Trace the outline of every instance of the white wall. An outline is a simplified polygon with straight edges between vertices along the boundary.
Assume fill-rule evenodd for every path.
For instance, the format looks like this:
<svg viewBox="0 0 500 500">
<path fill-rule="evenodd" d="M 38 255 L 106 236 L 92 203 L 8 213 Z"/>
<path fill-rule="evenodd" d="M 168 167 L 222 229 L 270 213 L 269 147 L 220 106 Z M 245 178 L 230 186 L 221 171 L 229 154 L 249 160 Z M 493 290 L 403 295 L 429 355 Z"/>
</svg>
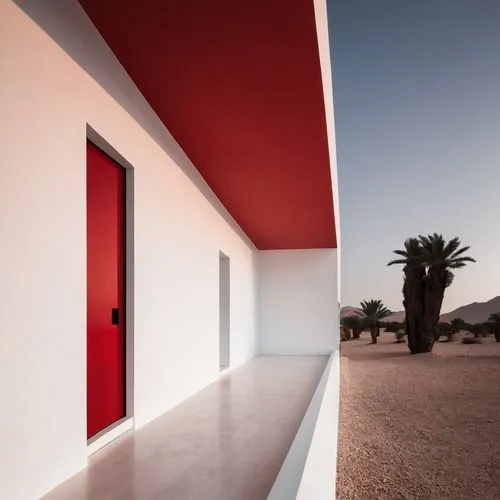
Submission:
<svg viewBox="0 0 500 500">
<path fill-rule="evenodd" d="M 339 346 L 339 317 L 337 271 L 337 249 L 315 249 L 313 250 L 294 250 L 262 251 L 258 253 L 258 306 L 259 352 L 263 354 L 327 354 Z"/>
<path fill-rule="evenodd" d="M 219 311 L 218 306 L 219 250 L 231 258 L 231 359 L 233 367 L 252 357 L 256 351 L 254 248 L 221 215 L 186 175 L 191 165 L 170 136 L 157 123 L 155 139 L 96 80 L 45 32 L 10 0 L 0 0 L 0 239 L 0 427 L 2 435 L 0 450 L 0 499 L 27 500 L 37 498 L 86 465 L 86 335 L 85 148 L 87 122 L 134 166 L 135 204 L 134 363 L 135 423 L 140 427 L 215 379 L 219 371 Z M 66 11 L 54 23 L 79 22 L 66 28 L 81 49 L 102 50 L 98 55 L 103 71 L 117 64 L 75 1 L 50 3 Z M 124 73 L 117 72 L 116 89 L 135 89 Z M 136 89 L 135 101 L 144 101 Z"/>
<path fill-rule="evenodd" d="M 337 449 L 339 413 L 340 363 L 339 350 L 335 349 L 332 353 L 309 406 L 273 486 L 267 500 L 330 500 L 335 497 Z"/>
<path fill-rule="evenodd" d="M 335 131 L 334 107 L 331 56 L 328 23 L 327 0 L 314 0 L 315 17 L 322 78 L 323 90 L 325 105 L 325 116 L 327 128 L 331 176 L 332 184 L 333 202 L 337 241 L 337 262 L 338 284 L 338 301 L 341 302 L 341 244 L 339 186 L 337 170 L 336 140 Z"/>
<path fill-rule="evenodd" d="M 336 498 L 336 477 L 339 413 L 340 375 L 340 352 L 337 348 L 331 355 L 331 361 L 328 368 L 325 372 L 326 380 L 314 430 L 296 499 L 297 500 L 329 500 Z"/>
</svg>

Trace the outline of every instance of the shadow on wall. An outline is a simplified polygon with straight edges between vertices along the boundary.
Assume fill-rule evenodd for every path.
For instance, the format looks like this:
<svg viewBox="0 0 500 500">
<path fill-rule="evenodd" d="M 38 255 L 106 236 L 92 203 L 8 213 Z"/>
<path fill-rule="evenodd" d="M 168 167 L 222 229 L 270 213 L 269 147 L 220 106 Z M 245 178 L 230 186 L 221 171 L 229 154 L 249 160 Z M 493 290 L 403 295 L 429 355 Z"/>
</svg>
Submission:
<svg viewBox="0 0 500 500">
<path fill-rule="evenodd" d="M 137 122 L 149 135 L 182 170 L 223 218 L 248 245 L 255 247 L 252 242 L 218 199 L 201 175 L 166 128 L 138 89 L 90 20 L 81 5 L 75 0 L 12 0 L 22 10 L 38 25 L 85 71 L 101 85 Z"/>
</svg>

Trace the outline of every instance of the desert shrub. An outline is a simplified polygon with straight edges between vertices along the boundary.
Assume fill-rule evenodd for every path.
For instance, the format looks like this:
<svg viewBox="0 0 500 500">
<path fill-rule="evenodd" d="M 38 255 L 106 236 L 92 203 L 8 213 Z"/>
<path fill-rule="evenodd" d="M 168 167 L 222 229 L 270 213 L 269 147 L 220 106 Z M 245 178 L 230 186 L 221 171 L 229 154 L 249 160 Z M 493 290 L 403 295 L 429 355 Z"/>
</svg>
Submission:
<svg viewBox="0 0 500 500">
<path fill-rule="evenodd" d="M 385 325 L 385 331 L 387 332 L 394 333 L 395 337 L 396 338 L 395 343 L 400 343 L 404 342 L 404 339 L 406 334 L 404 330 L 405 325 L 404 323 L 396 322 L 387 322 Z"/>
<path fill-rule="evenodd" d="M 361 332 L 362 334 L 363 326 L 360 316 L 354 315 L 352 316 L 347 316 L 342 319 L 342 323 L 343 327 L 349 330 L 352 334 L 352 339 L 359 339 Z"/>
<path fill-rule="evenodd" d="M 401 330 L 396 332 L 395 333 L 396 340 L 395 343 L 404 343 L 406 334 L 404 331 Z"/>
<path fill-rule="evenodd" d="M 445 342 L 450 342 L 454 339 L 453 338 L 455 332 L 451 324 L 447 322 L 440 322 L 437 326 L 436 336 L 436 340 L 440 338 L 442 336 L 446 338 Z"/>
<path fill-rule="evenodd" d="M 477 338 L 482 336 L 483 337 L 487 337 L 488 333 L 487 333 L 485 325 L 482 323 L 473 323 L 475 324 L 470 324 L 464 329 L 467 331 L 473 334 L 473 336 Z"/>
<path fill-rule="evenodd" d="M 463 344 L 476 344 L 481 343 L 481 339 L 477 337 L 472 337 L 468 336 L 463 338 L 462 341 Z"/>
<path fill-rule="evenodd" d="M 347 341 L 351 339 L 351 332 L 348 328 L 344 327 L 341 327 L 340 332 L 340 340 L 343 341 Z"/>
</svg>

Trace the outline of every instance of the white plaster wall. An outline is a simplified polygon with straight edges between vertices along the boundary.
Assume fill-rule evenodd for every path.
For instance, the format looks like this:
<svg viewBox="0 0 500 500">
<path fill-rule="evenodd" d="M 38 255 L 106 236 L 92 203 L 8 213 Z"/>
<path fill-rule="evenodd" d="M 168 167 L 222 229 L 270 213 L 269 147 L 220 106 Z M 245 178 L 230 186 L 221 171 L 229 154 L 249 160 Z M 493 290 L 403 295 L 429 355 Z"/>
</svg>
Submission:
<svg viewBox="0 0 500 500">
<path fill-rule="evenodd" d="M 332 354 L 323 395 L 301 480 L 297 495 L 295 500 L 330 500 L 336 498 L 336 473 L 339 417 L 340 369 L 340 352 L 337 348 Z"/>
<path fill-rule="evenodd" d="M 325 116 L 327 128 L 331 176 L 333 197 L 333 202 L 335 222 L 337 238 L 337 262 L 338 284 L 338 301 L 341 302 L 341 244 L 339 187 L 337 168 L 336 139 L 335 132 L 334 107 L 332 73 L 331 54 L 330 49 L 331 43 L 329 39 L 328 21 L 327 0 L 314 0 L 315 18 L 322 77 L 323 91 L 325 106 Z"/>
<path fill-rule="evenodd" d="M 337 451 L 339 411 L 340 369 L 340 352 L 336 348 L 332 353 L 314 395 L 268 497 L 267 500 L 330 500 L 335 497 Z"/>
<path fill-rule="evenodd" d="M 44 31 L 10 0 L 0 0 L 0 387 L 1 400 L 0 499 L 27 500 L 38 498 L 86 465 L 86 292 L 85 203 L 86 123 L 95 129 L 134 167 L 135 203 L 134 363 L 135 423 L 140 427 L 218 377 L 219 346 L 218 271 L 220 250 L 231 258 L 231 366 L 237 366 L 252 357 L 256 350 L 254 249 L 199 190 L 184 172 L 191 165 L 167 132 L 155 138 L 125 109 Z M 65 9 L 72 8 L 80 23 L 66 29 L 83 48 L 98 49 L 103 46 L 87 37 L 98 36 L 75 1 L 51 3 Z M 102 69 L 117 64 L 109 50 L 102 49 Z M 116 88 L 134 88 L 123 72 L 118 80 L 112 80 Z M 71 18 L 54 16 L 54 22 L 71 22 Z M 168 153 L 169 143 L 175 154 Z"/>
<path fill-rule="evenodd" d="M 333 249 L 260 251 L 257 258 L 258 278 L 258 304 L 259 354 L 328 354 L 339 345 L 339 318 L 337 268 L 337 250 Z"/>
</svg>

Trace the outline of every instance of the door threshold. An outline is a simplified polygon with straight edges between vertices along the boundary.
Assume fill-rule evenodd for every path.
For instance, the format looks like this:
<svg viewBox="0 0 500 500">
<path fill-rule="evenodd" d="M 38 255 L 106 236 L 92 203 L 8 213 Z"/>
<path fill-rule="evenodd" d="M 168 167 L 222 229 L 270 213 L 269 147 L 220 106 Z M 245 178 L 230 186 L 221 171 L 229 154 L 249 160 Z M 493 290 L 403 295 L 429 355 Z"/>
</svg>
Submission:
<svg viewBox="0 0 500 500">
<path fill-rule="evenodd" d="M 134 428 L 134 417 L 123 417 L 123 418 L 115 422 L 88 440 L 87 451 L 87 456 L 90 456 L 102 448 L 128 431 Z"/>
</svg>

